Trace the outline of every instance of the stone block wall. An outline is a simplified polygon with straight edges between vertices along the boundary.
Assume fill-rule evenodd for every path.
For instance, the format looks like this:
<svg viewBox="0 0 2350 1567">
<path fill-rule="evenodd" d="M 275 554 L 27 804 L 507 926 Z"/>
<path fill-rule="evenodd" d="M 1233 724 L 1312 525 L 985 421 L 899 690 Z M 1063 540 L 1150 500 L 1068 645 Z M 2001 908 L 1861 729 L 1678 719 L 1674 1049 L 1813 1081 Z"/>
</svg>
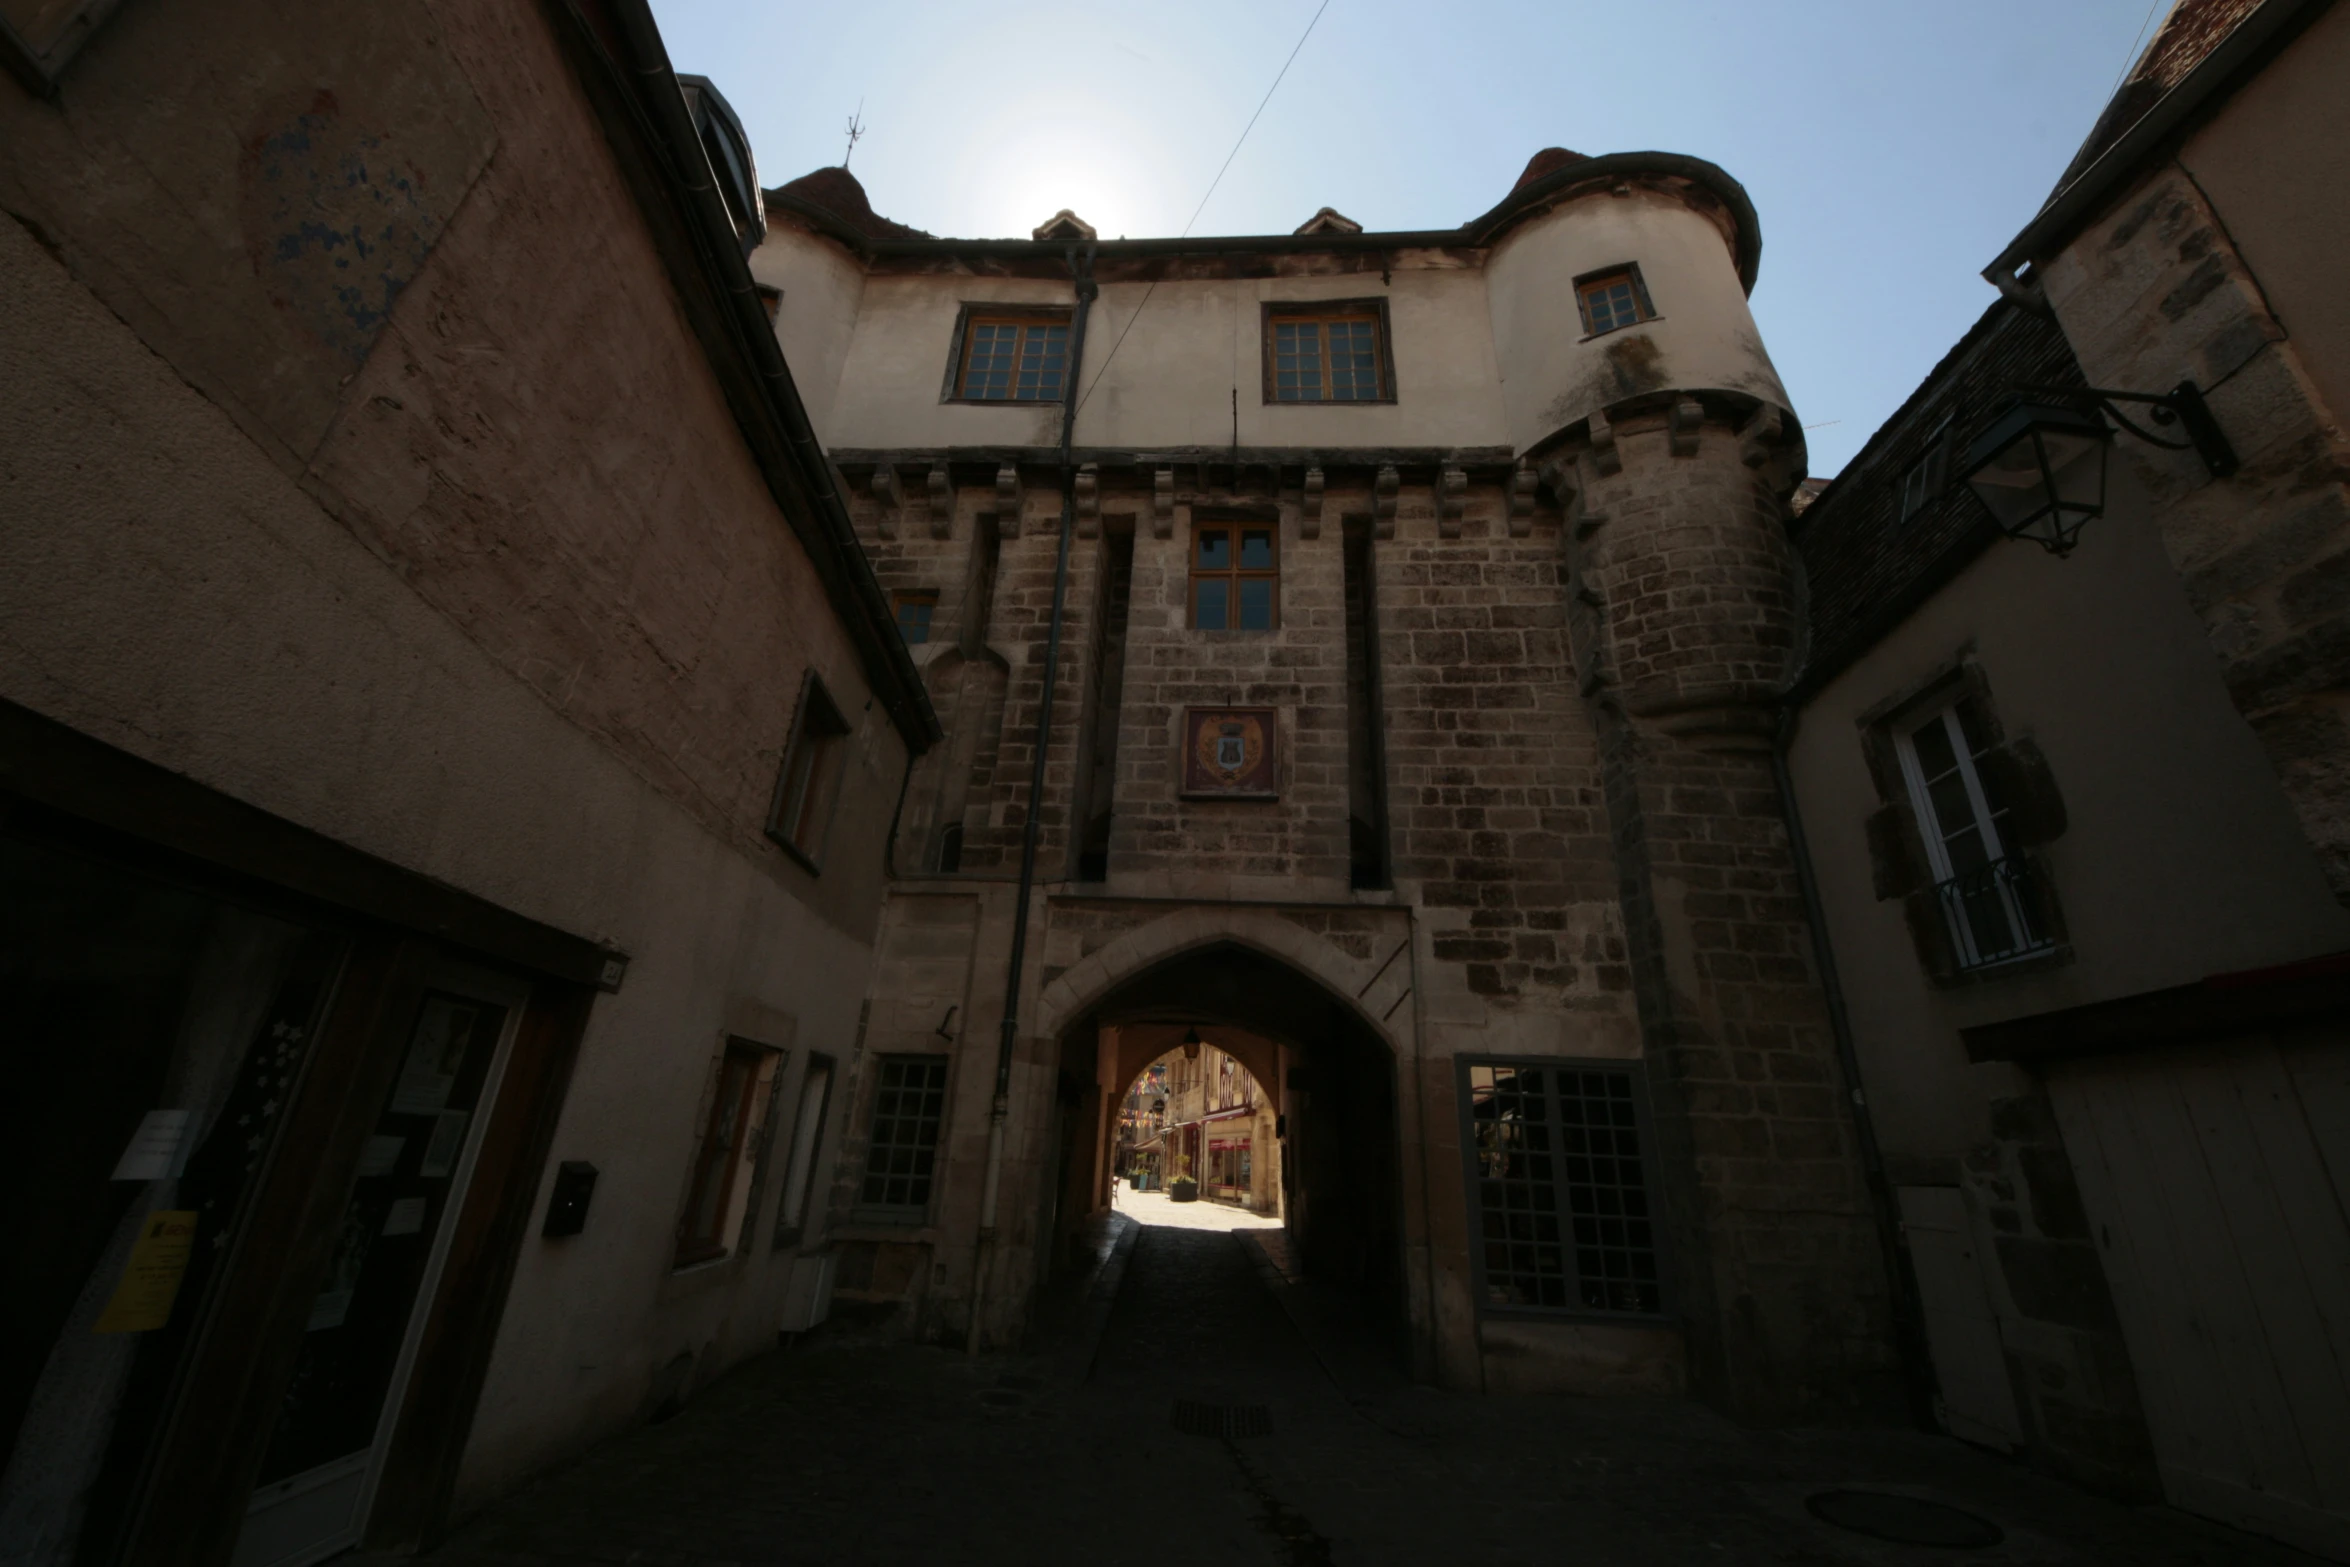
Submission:
<svg viewBox="0 0 2350 1567">
<path fill-rule="evenodd" d="M 1609 821 L 1662 1156 L 1685 1245 L 1681 1274 L 1696 1383 L 1738 1413 L 1764 1421 L 1882 1415 L 1896 1407 L 1888 1275 L 1810 937 L 1769 749 L 1777 693 L 1790 678 L 1797 644 L 1792 570 L 1771 450 L 1759 447 L 1741 411 L 1683 403 L 1609 426 L 1547 468 L 1568 509 L 1571 617 L 1582 688 L 1598 723 Z"/>
<path fill-rule="evenodd" d="M 1192 920 L 1204 941 L 1239 920 L 1238 905 L 1287 905 L 1357 964 L 1389 963 L 1374 1019 L 1411 1004 L 1405 1135 L 1430 1153 L 1420 1245 L 1441 1245 L 1420 1310 L 1478 1343 L 1453 1077 L 1460 1057 L 1645 1057 L 1657 1114 L 1656 1178 L 1669 1211 L 1667 1252 L 1699 1387 L 1742 1416 L 1776 1421 L 1884 1413 L 1893 1401 L 1886 1276 L 1770 763 L 1767 736 L 1796 650 L 1796 602 L 1779 498 L 1785 477 L 1747 412 L 1685 404 L 1601 430 L 1550 470 L 1554 505 L 1507 464 L 1333 465 L 1315 500 L 1275 463 L 1177 466 L 1169 495 L 1147 460 L 1099 475 L 1072 558 L 1043 825 L 1038 946 L 1026 984 L 1054 996 L 1147 931 Z M 914 781 L 907 834 L 967 776 L 963 874 L 1007 878 L 1016 868 L 1056 543 L 1058 498 L 1038 469 L 1018 531 L 1002 537 L 983 647 L 964 635 L 996 485 L 955 483 L 949 532 L 866 519 L 883 582 L 940 592 L 929 657 L 950 738 Z M 1353 890 L 1349 876 L 1348 534 L 1369 542 L 1392 889 Z M 1070 886 L 1090 672 L 1116 666 L 1095 656 L 1113 518 L 1135 517 L 1119 690 L 1114 810 L 1105 883 Z M 1272 632 L 1201 632 L 1189 628 L 1189 569 L 1198 526 L 1254 518 L 1278 529 L 1281 607 Z M 1274 707 L 1283 751 L 1276 802 L 1183 799 L 1179 732 L 1186 706 Z M 1389 936 L 1343 924 L 1347 905 L 1410 907 L 1412 921 Z M 977 976 L 964 1038 L 992 1037 L 991 974 Z M 977 1137 L 981 1073 L 968 1072 L 960 1124 Z M 1002 669 L 993 707 L 949 681 L 981 678 Z M 1055 1041 L 1023 1038 L 1023 1058 L 1060 1060 Z M 1441 1351 L 1448 1379 L 1470 1378 L 1456 1348 Z"/>
<path fill-rule="evenodd" d="M 2133 463 L 2152 498 L 2155 522 L 2210 638 L 2231 695 L 2266 750 L 2337 896 L 2350 901 L 2350 452 L 2342 410 L 2330 408 L 2221 218 L 2184 168 L 2165 163 L 2045 266 L 2048 298 L 2091 385 L 2154 393 L 2194 379 L 2242 462 L 2234 476 L 2213 480 L 2195 453 L 2166 451 L 2126 437 L 2117 439 L 2115 460 Z"/>
<path fill-rule="evenodd" d="M 1272 496 L 1209 488 L 1176 505 L 1168 538 L 1145 525 L 1135 540 L 1109 868 L 1113 885 L 1165 896 L 1345 896 L 1348 864 L 1347 716 L 1342 537 L 1337 526 L 1321 526 L 1308 538 L 1297 506 Z M 1216 521 L 1249 527 L 1249 513 L 1271 513 L 1278 538 L 1279 587 L 1275 630 L 1198 632 L 1189 628 L 1190 573 L 1196 528 Z M 1279 801 L 1184 800 L 1181 791 L 1184 709 L 1209 706 L 1272 707 L 1279 713 Z"/>
<path fill-rule="evenodd" d="M 1432 957 L 1458 971 L 1445 979 L 1477 999 L 1479 1012 L 1620 1014 L 1631 985 L 1608 838 L 1596 731 L 1578 699 L 1565 631 L 1558 521 L 1549 513 L 1513 535 L 1501 486 L 1470 489 L 1452 537 L 1440 528 L 1433 497 L 1404 496 L 1391 539 L 1374 540 L 1393 862 L 1398 895 L 1418 903 L 1433 934 Z M 1616 1048 L 1555 1023 L 1514 1040 L 1576 1054 L 1615 1054 Z"/>
</svg>

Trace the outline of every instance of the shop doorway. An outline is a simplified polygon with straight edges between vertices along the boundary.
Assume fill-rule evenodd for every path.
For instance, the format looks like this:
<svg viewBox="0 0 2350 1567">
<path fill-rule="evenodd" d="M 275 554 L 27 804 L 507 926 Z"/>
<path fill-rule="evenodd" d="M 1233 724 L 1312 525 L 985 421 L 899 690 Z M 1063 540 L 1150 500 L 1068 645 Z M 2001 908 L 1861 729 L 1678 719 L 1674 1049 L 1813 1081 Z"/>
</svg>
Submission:
<svg viewBox="0 0 2350 1567">
<path fill-rule="evenodd" d="M 301 1567 L 360 1542 L 418 1348 L 426 1312 L 446 1262 L 455 1214 L 463 1198 L 528 994 L 528 985 L 505 976 L 444 962 L 427 975 L 424 991 L 402 1020 L 401 1067 L 366 1142 L 324 1279 L 310 1309 L 294 1374 L 275 1424 L 233 1560 L 234 1567 Z"/>
</svg>

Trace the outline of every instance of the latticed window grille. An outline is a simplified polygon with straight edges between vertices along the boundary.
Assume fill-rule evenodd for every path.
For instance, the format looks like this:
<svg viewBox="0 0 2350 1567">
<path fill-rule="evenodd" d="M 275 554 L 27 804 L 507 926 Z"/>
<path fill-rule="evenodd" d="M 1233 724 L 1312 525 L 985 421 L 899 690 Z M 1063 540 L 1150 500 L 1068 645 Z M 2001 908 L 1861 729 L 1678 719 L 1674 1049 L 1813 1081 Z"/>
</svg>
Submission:
<svg viewBox="0 0 2350 1567">
<path fill-rule="evenodd" d="M 926 1210 L 931 1194 L 938 1140 L 943 1119 L 947 1074 L 947 1057 L 938 1055 L 879 1057 L 877 1082 L 860 1207 Z"/>
<path fill-rule="evenodd" d="M 1664 1307 L 1659 1248 L 1647 1178 L 1644 1128 L 1633 1070 L 1621 1067 L 1471 1063 L 1466 1066 L 1469 1173 L 1484 1299 L 1488 1307 L 1658 1315 Z"/>
<path fill-rule="evenodd" d="M 960 381 L 960 396 L 975 400 L 1053 401 L 1061 399 L 1069 326 L 1063 321 L 974 318 L 968 324 Z"/>
<path fill-rule="evenodd" d="M 1377 317 L 1364 314 L 1322 317 L 1278 317 L 1273 320 L 1273 400 L 1284 402 L 1379 401 L 1383 396 Z"/>
</svg>

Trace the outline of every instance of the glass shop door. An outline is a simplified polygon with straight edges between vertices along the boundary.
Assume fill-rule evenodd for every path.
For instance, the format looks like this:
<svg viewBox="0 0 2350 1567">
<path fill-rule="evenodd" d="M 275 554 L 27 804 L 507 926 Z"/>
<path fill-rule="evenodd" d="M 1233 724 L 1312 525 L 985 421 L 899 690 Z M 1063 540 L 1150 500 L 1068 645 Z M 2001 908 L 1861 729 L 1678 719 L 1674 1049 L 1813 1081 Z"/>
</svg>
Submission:
<svg viewBox="0 0 2350 1567">
<path fill-rule="evenodd" d="M 362 1155 L 328 1271 L 312 1307 L 296 1371 L 276 1423 L 233 1560 L 234 1567 L 301 1567 L 359 1542 L 490 1105 L 528 992 L 523 982 L 450 965 L 435 971 L 406 1021 L 403 1063 Z"/>
</svg>

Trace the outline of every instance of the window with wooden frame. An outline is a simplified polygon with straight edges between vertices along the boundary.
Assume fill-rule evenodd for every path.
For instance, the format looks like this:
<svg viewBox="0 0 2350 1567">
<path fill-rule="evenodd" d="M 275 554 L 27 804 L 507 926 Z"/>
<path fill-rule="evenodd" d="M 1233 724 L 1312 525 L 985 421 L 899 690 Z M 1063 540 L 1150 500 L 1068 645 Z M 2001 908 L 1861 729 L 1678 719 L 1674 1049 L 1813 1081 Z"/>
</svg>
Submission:
<svg viewBox="0 0 2350 1567">
<path fill-rule="evenodd" d="M 899 591 L 892 596 L 897 627 L 908 646 L 927 643 L 930 624 L 939 596 L 935 590 Z"/>
<path fill-rule="evenodd" d="M 773 1242 L 777 1249 L 797 1244 L 805 1234 L 807 1209 L 814 1182 L 814 1166 L 822 1141 L 832 1087 L 834 1064 L 830 1056 L 814 1052 L 807 1057 L 790 1134 Z"/>
<path fill-rule="evenodd" d="M 1340 302 L 1315 306 L 1266 306 L 1264 315 L 1265 401 L 1280 403 L 1353 403 L 1391 401 L 1394 395 L 1384 301 Z"/>
<path fill-rule="evenodd" d="M 1066 310 L 1004 309 L 970 306 L 965 309 L 953 358 L 948 395 L 950 400 L 993 402 L 1058 402 L 1063 396 L 1070 323 Z"/>
<path fill-rule="evenodd" d="M 761 1102 L 770 1086 L 780 1052 L 747 1040 L 729 1039 L 721 1058 L 719 1072 L 696 1153 L 685 1208 L 680 1218 L 674 1266 L 682 1268 L 725 1256 L 730 1251 L 748 1204 L 756 1164 Z"/>
<path fill-rule="evenodd" d="M 1652 1139 L 1636 1069 L 1618 1062 L 1463 1061 L 1462 1115 L 1476 1271 L 1482 1303 L 1489 1310 L 1658 1316 L 1665 1306 L 1661 1243 L 1649 1181 Z"/>
<path fill-rule="evenodd" d="M 876 1085 L 864 1172 L 857 1207 L 872 1217 L 917 1221 L 927 1213 L 936 1172 L 937 1149 L 945 1113 L 948 1057 L 936 1054 L 880 1056 L 876 1062 Z"/>
<path fill-rule="evenodd" d="M 1577 278 L 1576 295 L 1586 337 L 1602 335 L 1657 318 L 1656 313 L 1636 263 Z"/>
<path fill-rule="evenodd" d="M 1934 893 L 1947 923 L 1960 970 L 1978 969 L 2036 954 L 2054 945 L 2038 915 L 2041 899 L 2029 860 L 2013 850 L 2009 825 L 2011 814 L 1997 767 L 1984 765 L 1991 751 L 1969 702 L 1958 701 L 1900 723 L 1893 737 L 1935 882 Z"/>
<path fill-rule="evenodd" d="M 1278 620 L 1278 559 L 1277 528 L 1271 523 L 1211 523 L 1195 525 L 1189 597 L 1190 626 L 1202 630 L 1272 630 Z"/>
<path fill-rule="evenodd" d="M 814 871 L 820 869 L 820 851 L 845 766 L 849 726 L 814 671 L 806 676 L 766 830 L 769 837 Z"/>
</svg>

